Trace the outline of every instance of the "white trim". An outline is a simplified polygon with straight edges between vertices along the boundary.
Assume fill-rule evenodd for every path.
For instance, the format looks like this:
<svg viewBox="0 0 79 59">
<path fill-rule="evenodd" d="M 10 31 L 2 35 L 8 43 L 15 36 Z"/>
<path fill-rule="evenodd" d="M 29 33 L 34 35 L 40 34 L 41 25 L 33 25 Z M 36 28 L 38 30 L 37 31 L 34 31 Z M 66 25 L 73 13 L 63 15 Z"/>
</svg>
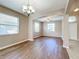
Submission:
<svg viewBox="0 0 79 59">
<path fill-rule="evenodd" d="M 24 40 L 13 44 L 2 47 L 0 49 L 1 50 L 5 49 L 18 44 L 28 41 L 29 40 Z"/>
<path fill-rule="evenodd" d="M 70 59 L 72 59 L 70 55 L 70 48 L 66 48 L 68 54 Z"/>
<path fill-rule="evenodd" d="M 65 9 L 65 15 L 69 4 L 69 0 L 67 0 L 67 3 Z"/>
<path fill-rule="evenodd" d="M 26 39 L 29 41 L 34 41 L 34 39 Z"/>
<path fill-rule="evenodd" d="M 63 48 L 65 48 L 69 49 L 69 47 L 64 45 L 63 44 Z"/>
<path fill-rule="evenodd" d="M 35 36 L 32 38 L 38 38 L 42 36 L 40 36 Z"/>
</svg>

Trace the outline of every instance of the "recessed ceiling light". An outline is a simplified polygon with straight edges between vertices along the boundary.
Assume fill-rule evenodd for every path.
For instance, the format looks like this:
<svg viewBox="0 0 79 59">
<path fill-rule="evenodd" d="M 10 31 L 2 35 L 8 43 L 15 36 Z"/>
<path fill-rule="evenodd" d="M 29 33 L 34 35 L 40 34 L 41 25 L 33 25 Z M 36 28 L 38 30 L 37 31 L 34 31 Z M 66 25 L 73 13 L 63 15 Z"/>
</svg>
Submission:
<svg viewBox="0 0 79 59">
<path fill-rule="evenodd" d="M 75 8 L 77 9 L 74 9 L 74 13 L 75 12 L 79 11 L 79 8 Z"/>
</svg>

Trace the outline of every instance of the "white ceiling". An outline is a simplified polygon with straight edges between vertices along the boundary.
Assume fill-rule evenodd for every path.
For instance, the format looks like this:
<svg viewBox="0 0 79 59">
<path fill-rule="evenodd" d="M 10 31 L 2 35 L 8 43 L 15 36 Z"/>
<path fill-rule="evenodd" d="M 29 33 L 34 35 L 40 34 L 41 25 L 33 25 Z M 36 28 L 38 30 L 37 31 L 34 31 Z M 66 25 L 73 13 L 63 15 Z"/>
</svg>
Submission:
<svg viewBox="0 0 79 59">
<path fill-rule="evenodd" d="M 42 18 L 36 19 L 36 21 L 45 22 L 49 22 L 58 21 L 62 21 L 64 17 L 63 16 L 53 15 L 55 16 L 50 16 Z"/>
<path fill-rule="evenodd" d="M 69 0 L 69 2 L 66 12 L 67 10 L 67 14 L 72 15 L 79 15 L 79 11 L 75 12 L 73 11 L 77 8 L 79 8 L 79 0 Z"/>
<path fill-rule="evenodd" d="M 59 10 L 66 7 L 67 3 L 67 0 L 30 0 L 30 4 L 33 6 L 37 13 L 38 12 L 43 12 L 41 13 L 45 12 L 43 13 L 47 12 L 51 12 L 57 10 Z M 14 10 L 19 12 L 22 13 L 23 13 L 22 10 L 22 6 L 27 4 L 27 0 L 0 0 L 0 5 L 2 5 Z"/>
<path fill-rule="evenodd" d="M 50 16 L 42 18 L 37 19 L 34 21 L 45 22 L 51 22 L 58 21 L 62 21 L 64 18 L 64 16 L 60 15 L 53 15 L 55 16 Z M 69 16 L 68 22 L 71 23 L 78 21 L 77 20 L 75 16 Z"/>
</svg>

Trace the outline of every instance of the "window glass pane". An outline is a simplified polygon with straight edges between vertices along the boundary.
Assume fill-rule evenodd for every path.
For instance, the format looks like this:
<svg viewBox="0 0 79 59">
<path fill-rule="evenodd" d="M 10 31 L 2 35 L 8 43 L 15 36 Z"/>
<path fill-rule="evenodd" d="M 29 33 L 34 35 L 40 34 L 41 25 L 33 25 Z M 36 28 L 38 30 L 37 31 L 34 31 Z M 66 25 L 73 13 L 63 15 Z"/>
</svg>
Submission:
<svg viewBox="0 0 79 59">
<path fill-rule="evenodd" d="M 35 27 L 35 32 L 39 32 L 40 30 L 40 24 L 37 22 L 36 21 L 34 25 Z"/>
<path fill-rule="evenodd" d="M 19 18 L 8 15 L 0 13 L 0 24 L 7 24 L 14 25 L 18 25 L 18 19 Z"/>
<path fill-rule="evenodd" d="M 0 13 L 0 35 L 15 34 L 19 32 L 19 19 L 16 17 L 14 17 Z"/>
<path fill-rule="evenodd" d="M 47 28 L 48 26 L 48 31 L 53 31 L 54 33 L 55 29 L 55 23 L 48 23 Z"/>
<path fill-rule="evenodd" d="M 68 22 L 76 22 L 77 20 L 75 16 L 70 16 Z"/>
</svg>

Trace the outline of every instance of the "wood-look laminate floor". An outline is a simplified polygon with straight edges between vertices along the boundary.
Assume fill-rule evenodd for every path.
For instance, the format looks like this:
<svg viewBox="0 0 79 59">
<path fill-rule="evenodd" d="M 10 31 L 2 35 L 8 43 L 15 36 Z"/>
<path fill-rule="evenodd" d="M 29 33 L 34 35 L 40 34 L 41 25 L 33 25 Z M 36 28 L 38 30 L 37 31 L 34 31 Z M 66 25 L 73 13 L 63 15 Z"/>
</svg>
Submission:
<svg viewBox="0 0 79 59">
<path fill-rule="evenodd" d="M 57 38 L 51 38 L 45 37 L 42 37 L 35 39 L 35 41 L 31 42 L 26 42 L 22 44 L 20 44 L 16 46 L 12 47 L 2 51 L 0 51 L 0 59 L 69 59 L 68 53 L 67 53 L 66 49 L 62 47 L 63 44 L 61 39 Z"/>
</svg>

